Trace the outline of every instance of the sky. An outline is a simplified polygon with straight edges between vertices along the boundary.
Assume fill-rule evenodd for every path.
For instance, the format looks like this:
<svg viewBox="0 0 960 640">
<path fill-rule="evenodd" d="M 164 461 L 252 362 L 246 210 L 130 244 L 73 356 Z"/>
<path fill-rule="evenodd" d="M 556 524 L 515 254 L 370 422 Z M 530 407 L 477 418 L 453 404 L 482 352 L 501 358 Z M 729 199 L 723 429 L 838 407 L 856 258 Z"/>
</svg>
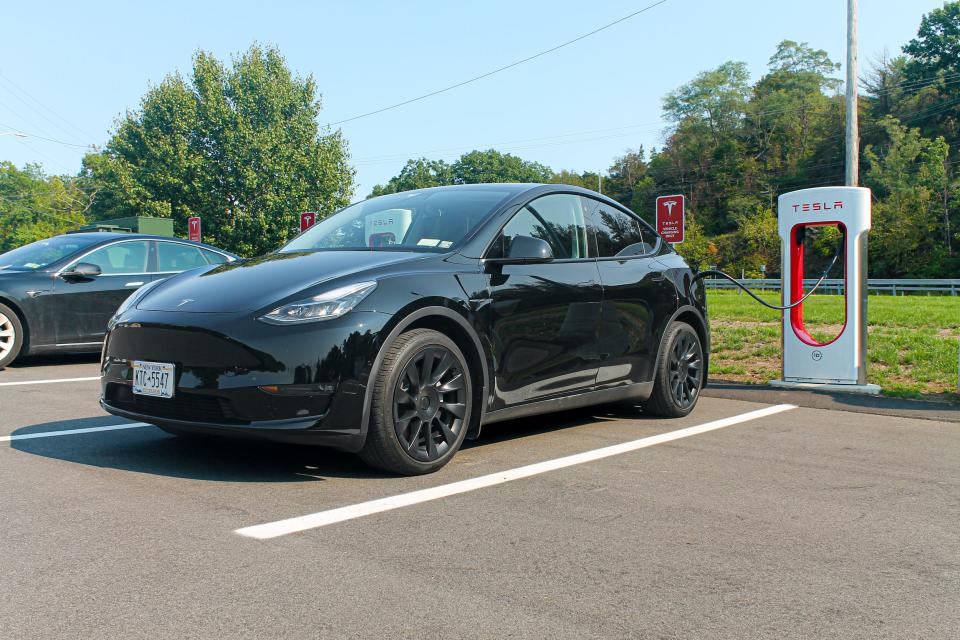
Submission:
<svg viewBox="0 0 960 640">
<path fill-rule="evenodd" d="M 327 2 L 33 2 L 7 3 L 0 11 L 0 160 L 40 163 L 48 173 L 76 174 L 88 144 L 104 145 L 119 116 L 137 107 L 144 92 L 174 70 L 189 75 L 192 55 L 200 48 L 226 60 L 257 42 L 276 45 L 296 74 L 314 76 L 322 98 L 321 124 L 339 121 L 462 81 L 560 44 L 651 4 L 654 0 L 599 0 L 587 2 L 485 0 L 481 2 L 363 0 Z M 661 100 L 668 92 L 730 59 L 746 62 L 754 80 L 760 78 L 779 41 L 790 38 L 827 51 L 835 62 L 845 61 L 846 0 L 667 0 L 664 4 L 560 50 L 460 88 L 391 111 L 338 125 L 346 137 L 356 171 L 356 199 L 399 172 L 408 157 L 455 159 L 466 150 L 494 148 L 559 169 L 605 171 L 615 156 L 642 145 L 648 150 L 662 145 Z M 915 33 L 923 14 L 943 5 L 943 0 L 859 0 L 861 73 L 885 50 L 894 56 Z M 30 134 L 25 138 L 3 134 L 13 129 Z"/>
</svg>

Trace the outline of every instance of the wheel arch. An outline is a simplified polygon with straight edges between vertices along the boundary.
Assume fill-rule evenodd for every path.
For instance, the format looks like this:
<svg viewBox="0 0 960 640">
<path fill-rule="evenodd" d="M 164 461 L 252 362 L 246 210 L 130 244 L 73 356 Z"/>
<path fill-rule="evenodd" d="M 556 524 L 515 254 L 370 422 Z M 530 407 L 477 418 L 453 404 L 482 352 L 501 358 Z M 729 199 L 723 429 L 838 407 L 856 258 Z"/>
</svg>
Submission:
<svg viewBox="0 0 960 640">
<path fill-rule="evenodd" d="M 691 305 L 683 305 L 678 308 L 671 317 L 664 330 L 664 333 L 674 321 L 684 322 L 692 327 L 697 333 L 703 347 L 704 367 L 703 387 L 707 386 L 709 377 L 710 339 L 709 328 L 705 319 L 701 312 L 695 307 Z M 655 362 L 659 362 L 661 351 L 664 347 L 663 340 L 663 335 L 661 335 L 658 348 L 657 359 Z"/>
<path fill-rule="evenodd" d="M 479 436 L 489 387 L 489 370 L 485 352 L 479 338 L 464 315 L 447 306 L 431 304 L 411 310 L 400 317 L 380 344 L 369 373 L 364 398 L 361 425 L 361 439 L 365 440 L 368 432 L 372 403 L 374 380 L 380 368 L 388 346 L 399 336 L 410 329 L 425 328 L 436 330 L 454 340 L 466 358 L 471 371 L 482 384 L 474 385 L 471 401 L 471 420 L 465 437 L 473 439 Z"/>
</svg>

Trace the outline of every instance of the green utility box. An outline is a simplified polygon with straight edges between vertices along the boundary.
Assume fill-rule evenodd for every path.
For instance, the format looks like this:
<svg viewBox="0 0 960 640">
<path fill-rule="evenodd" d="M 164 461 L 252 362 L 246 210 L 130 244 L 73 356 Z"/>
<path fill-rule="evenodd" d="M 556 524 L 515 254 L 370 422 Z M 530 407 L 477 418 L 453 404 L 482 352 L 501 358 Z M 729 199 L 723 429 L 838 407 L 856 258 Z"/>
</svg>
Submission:
<svg viewBox="0 0 960 640">
<path fill-rule="evenodd" d="M 108 220 L 95 221 L 78 229 L 78 232 L 102 231 L 139 233 L 170 237 L 174 237 L 174 226 L 173 219 L 141 216 L 130 217 Z"/>
</svg>

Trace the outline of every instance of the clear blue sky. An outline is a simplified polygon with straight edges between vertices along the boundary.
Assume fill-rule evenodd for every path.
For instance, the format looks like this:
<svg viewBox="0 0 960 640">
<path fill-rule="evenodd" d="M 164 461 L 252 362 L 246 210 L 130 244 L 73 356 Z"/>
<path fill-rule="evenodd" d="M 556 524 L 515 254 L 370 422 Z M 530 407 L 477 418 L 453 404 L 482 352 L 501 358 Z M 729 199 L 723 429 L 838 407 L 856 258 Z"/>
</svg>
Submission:
<svg viewBox="0 0 960 640">
<path fill-rule="evenodd" d="M 570 39 L 649 4 L 654 0 L 578 2 L 489 0 L 477 3 L 441 1 L 193 2 L 8 2 L 0 13 L 0 133 L 11 127 L 67 142 L 104 144 L 118 114 L 137 107 L 144 90 L 173 70 L 189 71 L 192 53 L 201 48 L 225 59 L 256 41 L 277 45 L 295 72 L 313 75 L 323 96 L 322 123 L 346 118 L 466 79 Z M 661 97 L 699 72 L 729 60 L 744 60 L 756 80 L 779 41 L 790 38 L 827 50 L 835 61 L 844 61 L 846 0 L 669 0 L 665 4 L 567 48 L 467 86 L 412 105 L 342 125 L 357 169 L 357 198 L 398 172 L 407 158 L 422 155 L 452 159 L 468 149 L 496 147 L 559 169 L 605 170 L 614 156 L 642 144 L 648 149 L 662 144 Z M 861 65 L 887 49 L 893 55 L 915 34 L 922 14 L 943 4 L 942 0 L 860 0 Z M 0 160 L 41 163 L 49 173 L 77 173 L 84 150 L 35 138 L 0 137 Z"/>
</svg>

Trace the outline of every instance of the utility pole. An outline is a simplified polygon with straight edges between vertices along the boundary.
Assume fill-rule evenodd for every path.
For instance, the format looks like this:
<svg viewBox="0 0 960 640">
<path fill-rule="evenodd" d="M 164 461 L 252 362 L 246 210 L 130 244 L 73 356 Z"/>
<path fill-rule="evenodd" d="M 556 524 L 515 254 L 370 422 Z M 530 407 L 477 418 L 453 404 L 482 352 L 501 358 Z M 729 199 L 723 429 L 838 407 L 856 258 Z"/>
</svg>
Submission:
<svg viewBox="0 0 960 640">
<path fill-rule="evenodd" d="M 859 151 L 857 69 L 858 54 L 857 47 L 857 0 L 847 0 L 848 5 L 847 26 L 846 94 L 846 186 L 857 186 L 859 170 Z"/>
</svg>

